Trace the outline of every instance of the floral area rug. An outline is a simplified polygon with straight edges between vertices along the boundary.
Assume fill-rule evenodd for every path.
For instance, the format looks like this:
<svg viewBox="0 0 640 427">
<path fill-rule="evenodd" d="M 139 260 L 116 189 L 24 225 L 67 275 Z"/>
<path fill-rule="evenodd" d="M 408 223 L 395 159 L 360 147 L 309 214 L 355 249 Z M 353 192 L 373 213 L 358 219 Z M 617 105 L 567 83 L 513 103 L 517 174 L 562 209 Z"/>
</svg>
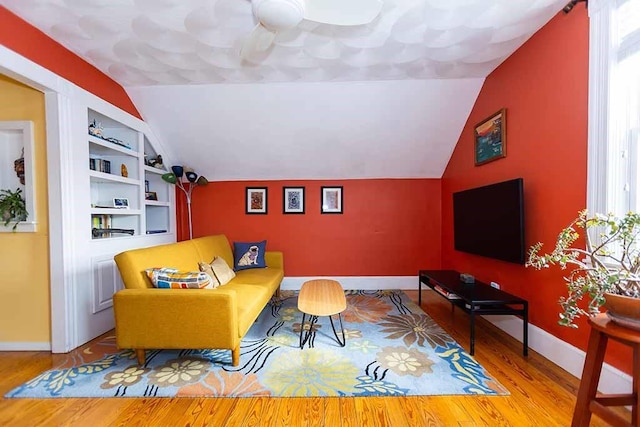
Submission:
<svg viewBox="0 0 640 427">
<path fill-rule="evenodd" d="M 135 352 L 129 350 L 117 351 L 114 337 L 109 337 L 83 351 L 72 352 L 64 365 L 44 373 L 8 393 L 6 397 L 50 398 L 61 397 L 178 397 L 196 396 L 231 397 L 272 396 L 276 397 L 335 396 L 472 395 L 503 395 L 509 393 L 440 327 L 401 291 L 346 291 L 348 308 L 342 314 L 347 346 L 341 348 L 336 340 L 328 317 L 320 317 L 309 338 L 313 346 L 299 349 L 299 336 L 302 314 L 297 309 L 297 293 L 283 291 L 281 297 L 267 305 L 241 343 L 240 366 L 232 367 L 230 350 L 148 350 L 145 366 L 137 366 Z"/>
</svg>

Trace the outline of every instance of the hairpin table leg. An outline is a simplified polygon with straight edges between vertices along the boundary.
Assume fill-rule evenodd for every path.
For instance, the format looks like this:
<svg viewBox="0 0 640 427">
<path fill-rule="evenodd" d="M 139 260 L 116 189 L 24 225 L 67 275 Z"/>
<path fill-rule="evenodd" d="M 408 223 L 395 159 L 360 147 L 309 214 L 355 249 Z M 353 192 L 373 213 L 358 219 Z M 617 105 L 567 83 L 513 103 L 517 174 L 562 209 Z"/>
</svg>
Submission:
<svg viewBox="0 0 640 427">
<path fill-rule="evenodd" d="M 302 350 L 304 346 L 309 340 L 309 347 L 312 348 L 314 343 L 310 339 L 313 332 L 314 326 L 318 320 L 318 316 L 310 315 L 310 320 L 308 324 L 308 330 L 305 331 L 305 321 L 306 315 L 304 312 L 302 322 L 300 326 L 300 347 Z M 304 338 L 302 337 L 304 332 Z"/>
<path fill-rule="evenodd" d="M 339 338 L 333 322 L 333 316 L 329 316 L 334 334 L 336 339 L 342 348 L 343 347 L 344 347 L 346 343 L 346 340 L 343 327 L 341 315 L 339 312 L 338 314 L 340 322 L 340 329 L 342 333 L 342 342 Z"/>
</svg>

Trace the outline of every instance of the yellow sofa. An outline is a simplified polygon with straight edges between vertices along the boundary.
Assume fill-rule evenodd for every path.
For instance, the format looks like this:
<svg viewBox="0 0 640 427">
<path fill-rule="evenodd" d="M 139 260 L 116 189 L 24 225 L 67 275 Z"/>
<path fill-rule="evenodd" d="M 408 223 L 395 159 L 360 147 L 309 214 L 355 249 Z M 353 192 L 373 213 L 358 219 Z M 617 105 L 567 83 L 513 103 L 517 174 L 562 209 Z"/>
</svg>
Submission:
<svg viewBox="0 0 640 427">
<path fill-rule="evenodd" d="M 222 257 L 229 266 L 233 266 L 232 250 L 225 235 L 214 235 L 181 242 L 125 251 L 114 257 L 126 288 L 114 294 L 114 307 L 117 348 L 135 348 L 139 364 L 145 364 L 145 349 L 231 349 L 233 366 L 239 365 L 240 351 L 240 341 L 273 295 L 279 291 L 280 284 L 284 276 L 282 252 L 266 251 L 265 256 L 267 267 L 236 271 L 236 277 L 226 284 L 215 289 L 155 289 L 145 274 L 145 269 L 157 267 L 171 267 L 184 271 L 198 271 L 198 261 L 210 263 L 216 255 Z"/>
</svg>

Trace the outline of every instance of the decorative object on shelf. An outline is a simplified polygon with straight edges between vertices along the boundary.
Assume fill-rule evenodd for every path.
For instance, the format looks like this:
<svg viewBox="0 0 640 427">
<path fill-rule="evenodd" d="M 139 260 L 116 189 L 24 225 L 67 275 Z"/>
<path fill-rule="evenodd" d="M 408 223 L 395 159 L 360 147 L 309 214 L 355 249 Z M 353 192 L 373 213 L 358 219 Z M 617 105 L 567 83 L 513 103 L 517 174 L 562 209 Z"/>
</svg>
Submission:
<svg viewBox="0 0 640 427">
<path fill-rule="evenodd" d="M 145 180 L 145 192 L 149 192 L 150 190 L 149 181 L 147 180 Z"/>
<path fill-rule="evenodd" d="M 21 157 L 15 160 L 14 163 L 14 170 L 16 174 L 19 179 L 21 185 L 25 185 L 25 165 L 24 152 L 24 148 L 22 148 L 21 155 Z"/>
<path fill-rule="evenodd" d="M 195 187 L 208 185 L 208 180 L 203 176 L 198 176 L 193 170 L 182 167 L 184 166 L 175 165 L 171 167 L 172 172 L 166 173 L 162 175 L 162 179 L 166 182 L 176 185 L 186 196 L 188 213 L 189 237 L 191 239 L 193 238 L 192 233 L 191 195 Z M 158 155 L 156 160 L 160 158 L 160 164 L 162 164 L 162 159 L 160 155 Z M 182 178 L 184 175 L 188 182 L 184 182 Z M 153 165 L 156 167 L 157 163 Z"/>
<path fill-rule="evenodd" d="M 128 149 L 132 149 L 130 145 L 130 144 L 127 143 L 120 140 L 116 138 L 110 137 L 104 138 L 103 136 L 103 139 L 110 142 L 120 146 Z"/>
<path fill-rule="evenodd" d="M 159 169 L 163 169 L 164 168 L 162 156 L 158 154 L 155 158 L 145 159 L 146 164 L 149 166 L 154 167 Z"/>
<path fill-rule="evenodd" d="M 88 130 L 89 134 L 98 137 L 102 138 L 103 136 L 103 128 L 102 124 L 98 122 L 97 123 L 95 119 L 89 123 Z"/>
<path fill-rule="evenodd" d="M 506 157 L 506 109 L 503 108 L 482 121 L 474 127 L 475 149 L 475 165 L 478 166 L 500 158 Z"/>
<path fill-rule="evenodd" d="M 27 220 L 28 213 L 26 209 L 26 202 L 22 194 L 22 190 L 18 188 L 14 191 L 8 190 L 0 190 L 0 217 L 3 222 L 4 226 L 8 226 L 10 222 L 15 222 L 11 230 L 15 231 L 19 222 Z"/>
<path fill-rule="evenodd" d="M 88 130 L 89 134 L 96 137 L 128 149 L 132 149 L 131 145 L 123 141 L 113 137 L 106 137 L 104 134 L 104 130 L 102 124 L 98 122 L 94 119 L 89 123 Z"/>
<path fill-rule="evenodd" d="M 333 187 L 321 186 L 321 214 L 343 214 L 343 187 L 341 186 Z"/>
<path fill-rule="evenodd" d="M 124 209 L 128 209 L 129 207 L 129 202 L 127 198 L 114 198 L 113 200 L 113 204 L 114 208 Z"/>
<path fill-rule="evenodd" d="M 124 177 L 128 177 L 128 171 L 127 167 L 124 163 L 122 164 L 121 165 L 121 176 Z"/>
<path fill-rule="evenodd" d="M 92 230 L 92 236 L 95 238 L 102 237 L 106 237 L 113 233 L 118 234 L 128 234 L 133 236 L 135 234 L 135 230 L 131 229 L 109 228 L 102 229 L 94 228 Z"/>
<path fill-rule="evenodd" d="M 156 192 L 145 192 L 145 199 L 147 200 L 156 201 L 158 200 Z"/>
<path fill-rule="evenodd" d="M 267 187 L 246 187 L 245 214 L 267 214 L 267 199 L 268 191 Z"/>
<path fill-rule="evenodd" d="M 305 198 L 304 194 L 305 190 L 305 187 L 283 187 L 283 214 L 305 214 Z"/>
<path fill-rule="evenodd" d="M 460 276 L 460 280 L 464 283 L 471 284 L 475 283 L 475 278 L 473 275 L 465 273 L 461 273 Z"/>
<path fill-rule="evenodd" d="M 526 266 L 541 269 L 556 265 L 563 269 L 572 266 L 576 267 L 565 277 L 569 296 L 560 298 L 560 304 L 563 310 L 560 316 L 559 324 L 576 328 L 574 320 L 582 315 L 593 317 L 599 313 L 602 306 L 608 310 L 607 314 L 613 321 L 626 326 L 633 324 L 640 330 L 640 240 L 640 214 L 631 212 L 620 218 L 613 215 L 590 214 L 584 209 L 573 222 L 559 233 L 554 251 L 546 254 L 539 254 L 542 246 L 540 242 L 530 248 L 529 256 Z M 623 308 L 621 312 L 616 312 L 618 299 L 632 304 L 632 308 Z M 589 297 L 589 302 L 586 309 L 578 305 L 584 297 Z M 575 241 L 584 237 L 584 245 Z"/>
</svg>

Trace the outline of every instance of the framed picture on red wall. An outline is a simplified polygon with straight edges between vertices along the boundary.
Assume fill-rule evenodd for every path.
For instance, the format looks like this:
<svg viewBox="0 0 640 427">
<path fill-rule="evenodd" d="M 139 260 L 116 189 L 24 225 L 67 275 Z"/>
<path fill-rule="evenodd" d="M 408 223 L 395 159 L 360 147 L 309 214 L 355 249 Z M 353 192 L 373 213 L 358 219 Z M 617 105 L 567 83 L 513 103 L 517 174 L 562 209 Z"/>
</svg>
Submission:
<svg viewBox="0 0 640 427">
<path fill-rule="evenodd" d="M 474 127 L 475 149 L 475 165 L 478 166 L 501 158 L 506 157 L 506 109 L 502 109 L 488 117 L 479 123 Z"/>
<path fill-rule="evenodd" d="M 322 186 L 321 189 L 321 214 L 343 214 L 343 187 L 341 186 L 334 187 Z"/>
<path fill-rule="evenodd" d="M 283 187 L 283 214 L 305 214 L 305 187 Z"/>
<path fill-rule="evenodd" d="M 267 214 L 267 187 L 246 187 L 246 214 Z"/>
</svg>

